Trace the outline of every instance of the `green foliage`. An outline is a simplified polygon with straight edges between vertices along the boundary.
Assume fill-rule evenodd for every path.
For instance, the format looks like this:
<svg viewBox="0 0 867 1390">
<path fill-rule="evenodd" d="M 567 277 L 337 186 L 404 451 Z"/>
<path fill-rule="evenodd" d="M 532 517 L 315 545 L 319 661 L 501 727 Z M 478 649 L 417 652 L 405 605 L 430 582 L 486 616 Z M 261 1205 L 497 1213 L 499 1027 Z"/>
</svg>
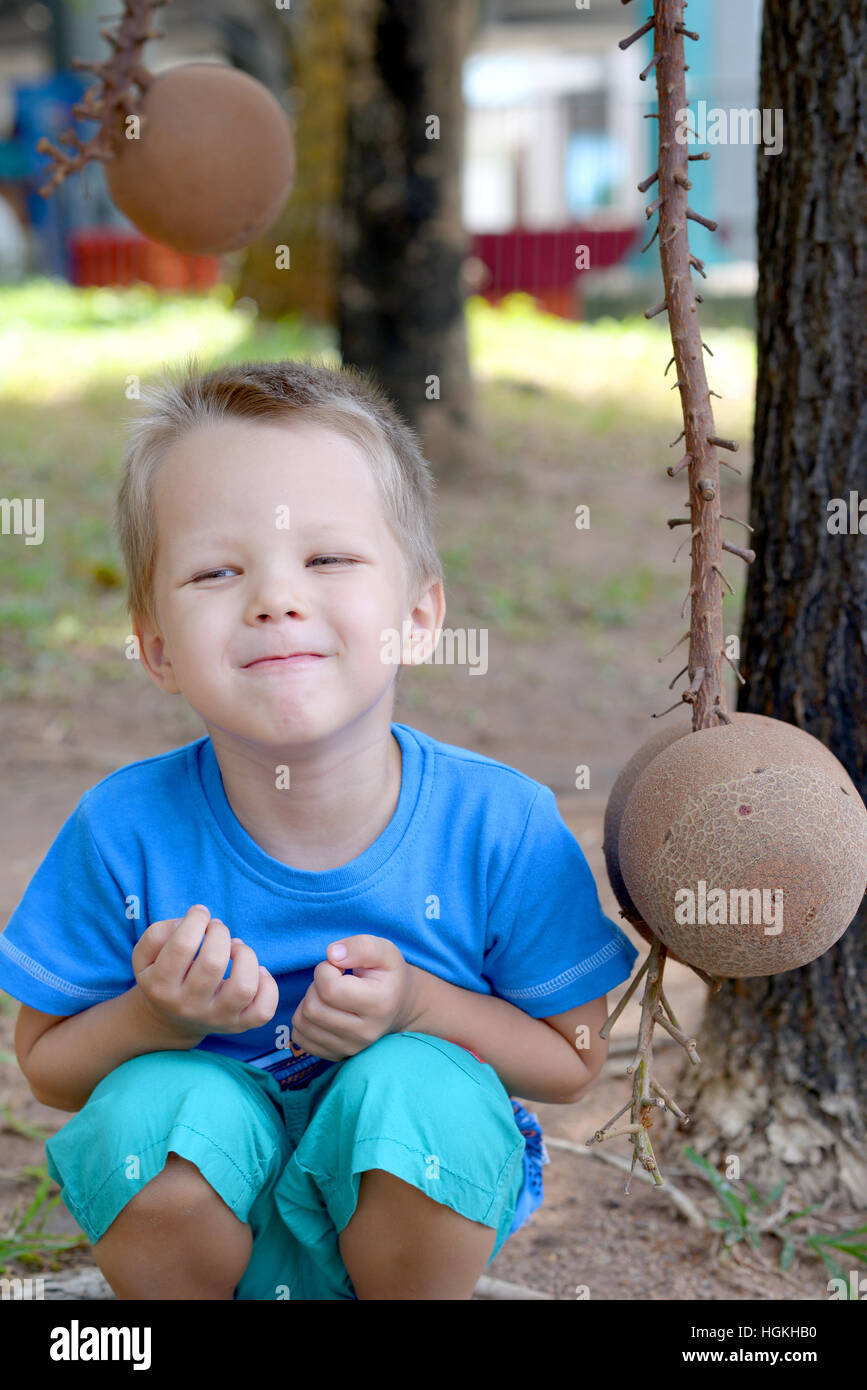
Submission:
<svg viewBox="0 0 867 1390">
<path fill-rule="evenodd" d="M 596 429 L 604 430 L 621 421 L 625 409 L 670 422 L 679 406 L 671 404 L 671 377 L 664 382 L 663 373 L 672 352 L 667 321 L 649 321 L 640 316 L 619 319 L 603 318 L 591 322 L 572 322 L 538 310 L 529 294 L 512 294 L 495 307 L 478 295 L 467 300 L 467 328 L 473 368 L 480 377 L 517 381 L 567 393 L 601 412 Z M 710 384 L 725 399 L 727 426 L 743 433 L 751 410 L 756 360 L 754 335 L 745 328 L 714 329 L 712 365 L 707 368 Z"/>
<path fill-rule="evenodd" d="M 12 1112 L 9 1105 L 0 1105 L 0 1115 L 3 1119 L 3 1127 L 20 1134 L 25 1137 L 45 1142 L 49 1136 L 47 1132 L 22 1120 Z"/>
<path fill-rule="evenodd" d="M 27 1169 L 29 1176 L 38 1178 L 37 1190 L 20 1216 L 17 1203 L 13 1211 L 6 1231 L 0 1231 L 0 1274 L 6 1275 L 14 1272 L 7 1263 L 14 1260 L 27 1267 L 41 1269 L 48 1258 L 52 1268 L 56 1268 L 53 1257 L 61 1252 L 77 1248 L 86 1248 L 89 1243 L 83 1232 L 76 1235 L 52 1235 L 44 1232 L 45 1222 L 60 1200 L 60 1190 L 48 1174 L 46 1166 Z M 52 1196 L 51 1188 L 56 1189 Z"/>
<path fill-rule="evenodd" d="M 259 329 L 244 302 L 234 305 L 232 289 L 224 282 L 200 293 L 170 294 L 142 283 L 129 287 L 75 287 L 60 279 L 37 277 L 18 285 L 0 287 L 0 397 L 12 403 L 63 402 L 82 394 L 108 390 L 114 403 L 121 375 L 151 373 L 193 351 L 204 365 L 243 360 L 333 351 L 333 335 L 326 330 L 307 326 L 291 315 Z"/>
<path fill-rule="evenodd" d="M 27 1267 L 42 1268 L 47 1258 L 52 1268 L 57 1268 L 55 1257 L 57 1253 L 76 1248 L 87 1247 L 89 1243 L 85 1235 L 52 1235 L 44 1231 L 45 1222 L 60 1201 L 60 1189 L 48 1173 L 47 1164 L 26 1165 L 13 1174 L 3 1173 L 4 1178 L 27 1183 L 37 1180 L 36 1191 L 25 1204 L 25 1210 L 19 1215 L 19 1204 L 14 1207 L 5 1230 L 0 1227 L 0 1274 L 13 1273 L 7 1262 L 15 1260 Z M 47 1132 L 22 1120 L 6 1105 L 1 1105 L 2 1127 L 42 1143 L 49 1137 Z M 4 1059 L 15 1061 L 14 1057 L 3 1054 Z"/>
<path fill-rule="evenodd" d="M 774 1218 L 768 1211 L 782 1196 L 786 1184 L 783 1179 L 763 1198 L 752 1183 L 744 1183 L 749 1198 L 745 1201 L 739 1197 L 732 1183 L 718 1172 L 711 1163 L 689 1146 L 685 1146 L 684 1154 L 710 1185 L 723 1211 L 723 1216 L 709 1219 L 711 1229 L 721 1233 L 724 1247 L 729 1249 L 744 1239 L 757 1251 L 760 1247 L 762 1234 L 769 1234 L 781 1241 L 780 1270 L 787 1271 L 793 1263 L 799 1247 L 822 1260 L 832 1277 L 843 1280 L 848 1293 L 848 1273 L 831 1252 L 837 1250 L 861 1263 L 867 1263 L 867 1226 L 836 1232 L 812 1231 L 796 1232 L 791 1228 L 817 1208 L 818 1203 L 814 1203 L 799 1211 L 785 1213 L 785 1208 Z"/>
<path fill-rule="evenodd" d="M 4 991 L 0 990 L 0 1015 L 6 1015 L 10 1017 L 16 1017 L 21 1004 L 10 995 Z"/>
</svg>

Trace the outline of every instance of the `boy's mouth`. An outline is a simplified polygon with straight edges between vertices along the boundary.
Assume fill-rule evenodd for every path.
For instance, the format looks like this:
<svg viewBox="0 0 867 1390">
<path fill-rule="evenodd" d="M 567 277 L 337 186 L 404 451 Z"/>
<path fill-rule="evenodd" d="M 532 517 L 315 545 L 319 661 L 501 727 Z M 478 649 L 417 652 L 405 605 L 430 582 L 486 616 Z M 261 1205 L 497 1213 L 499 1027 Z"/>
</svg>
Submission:
<svg viewBox="0 0 867 1390">
<path fill-rule="evenodd" d="M 320 660 L 327 659 L 323 654 L 304 652 L 287 655 L 261 658 L 247 665 L 241 669 L 250 670 L 279 669 L 283 668 L 309 666 Z"/>
</svg>

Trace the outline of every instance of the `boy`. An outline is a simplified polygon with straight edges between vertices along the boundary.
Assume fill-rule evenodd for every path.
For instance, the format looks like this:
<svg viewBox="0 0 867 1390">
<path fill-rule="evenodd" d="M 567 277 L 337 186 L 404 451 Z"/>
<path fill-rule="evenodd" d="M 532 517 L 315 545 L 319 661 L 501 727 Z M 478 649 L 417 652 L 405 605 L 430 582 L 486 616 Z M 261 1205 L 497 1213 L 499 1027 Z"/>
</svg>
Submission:
<svg viewBox="0 0 867 1390">
<path fill-rule="evenodd" d="M 0 986 L 21 1001 L 15 1052 L 37 1100 L 76 1113 L 47 1143 L 49 1169 L 119 1299 L 468 1299 L 487 1263 L 542 1199 L 540 1129 L 510 1094 L 565 1104 L 583 1094 L 605 1059 L 606 992 L 629 976 L 638 952 L 601 910 L 590 870 L 549 789 L 512 768 L 391 721 L 397 668 L 385 655 L 389 634 L 409 632 L 411 655 L 431 653 L 445 613 L 441 567 L 431 533 L 432 476 L 415 437 L 378 386 L 358 371 L 287 361 L 231 366 L 144 391 L 149 411 L 132 423 L 116 521 L 129 579 L 129 609 L 142 663 L 160 689 L 183 696 L 209 731 L 189 746 L 121 768 L 87 793 L 64 825 L 0 939 Z"/>
</svg>

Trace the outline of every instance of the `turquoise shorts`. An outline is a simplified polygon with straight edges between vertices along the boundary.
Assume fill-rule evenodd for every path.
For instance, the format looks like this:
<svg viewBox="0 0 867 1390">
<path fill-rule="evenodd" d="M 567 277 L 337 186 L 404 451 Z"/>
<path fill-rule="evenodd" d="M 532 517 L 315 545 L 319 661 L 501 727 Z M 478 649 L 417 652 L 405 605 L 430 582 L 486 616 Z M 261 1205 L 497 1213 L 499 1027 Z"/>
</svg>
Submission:
<svg viewBox="0 0 867 1390">
<path fill-rule="evenodd" d="M 46 1144 L 49 1175 L 60 1185 L 63 1202 L 93 1244 L 99 1240 L 132 1196 L 163 1169 L 170 1150 L 193 1163 L 236 1216 L 252 1226 L 253 1253 L 233 1296 L 242 1300 L 303 1299 L 353 1299 L 357 1296 L 339 1253 L 338 1236 L 355 1211 L 361 1173 L 373 1168 L 389 1171 L 460 1214 L 497 1231 L 491 1261 L 518 1223 L 527 1202 L 524 1134 L 515 1122 L 523 1108 L 512 1102 L 494 1069 L 458 1044 L 416 1031 L 385 1035 L 359 1053 L 314 1076 L 306 1088 L 282 1090 L 270 1072 L 208 1050 L 164 1051 L 135 1056 L 107 1074 L 83 1106 Z"/>
</svg>

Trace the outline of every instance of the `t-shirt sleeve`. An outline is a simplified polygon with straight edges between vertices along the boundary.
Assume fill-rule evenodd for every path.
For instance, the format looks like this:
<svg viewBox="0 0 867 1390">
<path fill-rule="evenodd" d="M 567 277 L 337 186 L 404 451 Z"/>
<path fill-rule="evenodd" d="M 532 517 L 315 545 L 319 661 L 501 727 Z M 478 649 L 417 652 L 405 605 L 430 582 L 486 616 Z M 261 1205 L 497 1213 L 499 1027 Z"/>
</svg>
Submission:
<svg viewBox="0 0 867 1390">
<path fill-rule="evenodd" d="M 537 1019 L 559 1014 L 602 995 L 629 978 L 639 953 L 619 926 L 602 912 L 595 881 L 579 844 L 563 820 L 551 789 L 542 785 L 529 812 L 522 839 L 489 914 L 484 973 L 494 992 Z"/>
<path fill-rule="evenodd" d="M 21 1002 L 44 1012 L 67 1016 L 123 993 L 136 984 L 131 958 L 137 937 L 135 921 L 128 918 L 125 891 L 107 867 L 94 837 L 86 793 L 55 839 L 0 937 L 0 988 Z"/>
</svg>

